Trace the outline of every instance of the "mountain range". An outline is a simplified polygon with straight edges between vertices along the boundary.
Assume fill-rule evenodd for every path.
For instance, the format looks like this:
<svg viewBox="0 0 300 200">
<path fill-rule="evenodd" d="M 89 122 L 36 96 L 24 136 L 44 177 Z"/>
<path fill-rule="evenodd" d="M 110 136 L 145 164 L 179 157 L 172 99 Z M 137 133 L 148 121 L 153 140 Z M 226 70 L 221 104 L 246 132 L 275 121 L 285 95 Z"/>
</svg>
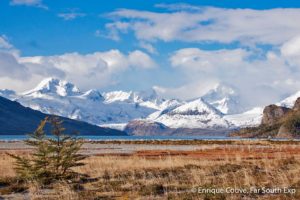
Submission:
<svg viewBox="0 0 300 200">
<path fill-rule="evenodd" d="M 239 95 L 234 88 L 224 84 L 218 84 L 201 97 L 187 101 L 183 101 L 176 99 L 165 99 L 160 97 L 154 90 L 138 92 L 128 91 L 119 91 L 103 92 L 93 89 L 86 91 L 81 91 L 72 83 L 54 78 L 47 78 L 39 83 L 36 87 L 28 91 L 21 93 L 17 93 L 11 90 L 0 90 L 0 96 L 19 102 L 23 106 L 48 114 L 58 115 L 72 119 L 86 122 L 98 126 L 125 129 L 128 124 L 133 120 L 136 124 L 147 124 L 152 125 L 158 123 L 160 128 L 166 127 L 174 129 L 184 128 L 189 129 L 223 130 L 249 126 L 255 126 L 259 124 L 261 120 L 263 108 L 258 107 L 247 111 L 240 101 Z M 292 106 L 296 98 L 296 94 L 279 103 Z M 144 123 L 136 123 L 139 120 Z"/>
</svg>

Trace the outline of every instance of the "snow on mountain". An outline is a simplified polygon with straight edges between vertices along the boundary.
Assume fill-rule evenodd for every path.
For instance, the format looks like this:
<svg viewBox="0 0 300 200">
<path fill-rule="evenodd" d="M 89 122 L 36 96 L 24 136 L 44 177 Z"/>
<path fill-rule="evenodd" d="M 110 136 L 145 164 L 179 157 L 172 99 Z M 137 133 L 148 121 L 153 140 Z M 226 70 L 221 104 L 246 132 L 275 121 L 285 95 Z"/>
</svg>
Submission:
<svg viewBox="0 0 300 200">
<path fill-rule="evenodd" d="M 21 104 L 46 113 L 59 115 L 79 120 L 86 121 L 93 124 L 99 125 L 103 124 L 126 123 L 133 119 L 146 117 L 151 113 L 155 111 L 153 108 L 142 106 L 137 103 L 124 101 L 115 101 L 111 102 L 105 101 L 105 98 L 96 90 L 90 90 L 86 92 L 80 92 L 78 88 L 71 83 L 65 81 L 61 81 L 57 79 L 50 78 L 43 81 L 35 88 L 27 92 L 23 93 L 21 97 L 17 99 Z"/>
<path fill-rule="evenodd" d="M 130 91 L 128 92 L 122 91 L 114 91 L 106 93 L 104 93 L 105 101 L 108 102 L 124 101 L 137 103 L 151 101 L 161 101 L 162 99 L 158 97 L 155 91 L 153 90 L 149 91 L 145 91 L 137 92 Z"/>
<path fill-rule="evenodd" d="M 177 100 L 165 100 L 157 97 L 156 93 L 152 91 L 148 93 L 146 92 L 130 92 L 116 91 L 102 94 L 97 90 L 89 90 L 85 92 L 81 92 L 74 84 L 54 78 L 47 78 L 40 83 L 37 87 L 29 91 L 23 93 L 16 98 L 18 102 L 19 102 L 23 105 L 48 114 L 54 114 L 88 122 L 93 124 L 107 126 L 127 123 L 131 120 L 145 118 L 152 113 L 160 109 L 176 104 Z"/>
<path fill-rule="evenodd" d="M 227 121 L 222 118 L 223 114 L 207 103 L 200 99 L 196 99 L 196 100 L 182 104 L 172 109 L 167 109 L 161 112 L 156 118 L 152 115 L 151 117 L 153 121 L 159 122 L 171 128 L 209 128 L 213 129 L 222 128 L 227 128 L 231 125 Z"/>
<path fill-rule="evenodd" d="M 171 128 L 199 128 L 212 129 L 241 127 L 258 125 L 260 123 L 262 114 L 262 108 L 258 108 L 239 114 L 227 114 L 230 113 L 237 113 L 241 109 L 236 92 L 232 88 L 220 84 L 210 91 L 202 98 L 186 102 L 173 99 L 166 100 L 158 96 L 154 90 L 138 92 L 113 91 L 105 93 L 101 93 L 97 90 L 89 90 L 85 92 L 81 92 L 74 84 L 54 78 L 47 78 L 40 83 L 36 88 L 18 95 L 14 91 L 8 90 L 0 90 L 0 96 L 20 102 L 24 106 L 49 114 L 53 114 L 83 121 L 102 126 L 122 129 L 129 121 L 137 119 L 146 119 L 150 121 L 161 123 Z M 297 97 L 290 97 L 290 99 L 284 100 L 285 104 L 293 105 Z M 298 97 L 300 95 L 294 94 Z"/>
<path fill-rule="evenodd" d="M 106 93 L 103 94 L 105 101 L 105 102 L 109 103 L 118 102 L 137 103 L 141 106 L 142 106 L 158 110 L 162 110 L 168 107 L 180 104 L 180 101 L 174 99 L 168 100 L 166 100 L 162 98 L 160 98 L 154 90 L 149 90 L 151 91 L 132 92 L 132 91 L 128 92 L 120 91 L 114 91 Z"/>
<path fill-rule="evenodd" d="M 225 114 L 224 119 L 231 123 L 232 123 L 233 126 L 238 127 L 250 127 L 257 126 L 261 123 L 263 112 L 263 107 L 257 107 L 250 110 L 240 114 L 226 115 Z"/>
<path fill-rule="evenodd" d="M 118 102 L 119 101 L 134 102 L 133 99 L 134 99 L 133 96 L 133 92 L 129 91 L 131 92 L 119 91 L 111 91 L 113 92 L 104 93 L 103 95 L 106 103 Z"/>
<path fill-rule="evenodd" d="M 286 98 L 280 102 L 275 105 L 277 105 L 286 107 L 291 108 L 293 107 L 298 97 L 300 97 L 300 91 L 297 92 Z"/>
<path fill-rule="evenodd" d="M 104 101 L 104 98 L 98 90 L 92 89 L 93 90 L 89 90 L 80 96 L 83 98 L 84 99 L 95 101 Z"/>
<path fill-rule="evenodd" d="M 67 96 L 73 96 L 81 94 L 81 93 L 77 87 L 74 84 L 54 78 L 47 78 L 40 82 L 38 86 L 35 88 L 29 91 L 22 93 L 27 96 L 37 97 L 41 97 L 44 95 L 56 95 L 64 97 Z"/>
<path fill-rule="evenodd" d="M 217 84 L 214 88 L 210 90 L 204 95 L 202 97 L 204 100 L 213 106 L 224 114 L 234 114 L 243 112 L 245 108 L 241 105 L 239 96 L 238 95 L 236 91 L 231 87 L 224 84 Z"/>
<path fill-rule="evenodd" d="M 224 118 L 234 124 L 234 126 L 239 127 L 247 127 L 256 126 L 260 124 L 262 119 L 263 113 L 263 107 L 257 107 L 243 113 L 230 115 L 226 115 Z M 276 105 L 286 107 L 291 108 L 294 106 L 295 102 L 300 95 L 300 91 L 297 92 L 284 99 L 276 104 Z"/>
</svg>

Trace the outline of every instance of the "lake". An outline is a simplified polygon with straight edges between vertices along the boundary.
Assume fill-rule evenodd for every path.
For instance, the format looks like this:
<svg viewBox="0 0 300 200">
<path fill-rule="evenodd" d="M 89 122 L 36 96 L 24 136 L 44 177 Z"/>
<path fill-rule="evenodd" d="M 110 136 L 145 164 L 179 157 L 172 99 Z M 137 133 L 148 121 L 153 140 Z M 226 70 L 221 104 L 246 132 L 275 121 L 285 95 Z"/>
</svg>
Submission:
<svg viewBox="0 0 300 200">
<path fill-rule="evenodd" d="M 291 139 L 281 138 L 275 138 L 269 139 L 265 138 L 243 138 L 237 137 L 217 136 L 104 136 L 87 135 L 83 136 L 77 136 L 86 140 L 95 141 L 118 141 L 123 140 L 132 141 L 136 141 L 141 140 L 139 141 L 148 140 L 265 140 L 280 141 L 284 141 L 291 140 Z M 28 138 L 28 136 L 24 135 L 0 135 L 0 141 L 17 141 L 24 140 Z M 292 139 L 293 141 L 300 141 L 299 139 Z"/>
<path fill-rule="evenodd" d="M 83 138 L 83 139 L 96 141 L 99 140 L 109 141 L 114 140 L 221 140 L 238 139 L 236 138 L 229 137 L 223 136 L 98 136 L 92 135 L 90 136 L 78 136 L 79 138 Z M 24 135 L 0 135 L 0 141 L 7 141 L 24 140 L 28 138 L 28 136 Z"/>
</svg>

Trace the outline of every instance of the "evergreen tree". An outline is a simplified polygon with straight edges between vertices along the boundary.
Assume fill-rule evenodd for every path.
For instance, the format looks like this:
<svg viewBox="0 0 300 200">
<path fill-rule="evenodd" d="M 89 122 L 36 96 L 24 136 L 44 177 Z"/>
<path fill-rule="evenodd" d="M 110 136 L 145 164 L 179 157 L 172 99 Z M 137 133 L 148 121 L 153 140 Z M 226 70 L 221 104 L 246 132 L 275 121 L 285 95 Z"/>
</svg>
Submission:
<svg viewBox="0 0 300 200">
<path fill-rule="evenodd" d="M 76 173 L 71 169 L 74 167 L 83 165 L 82 161 L 86 157 L 78 153 L 83 143 L 74 136 L 66 135 L 64 133 L 65 130 L 59 118 L 55 117 L 53 118 L 45 118 L 40 124 L 34 133 L 30 134 L 30 138 L 24 142 L 27 144 L 34 147 L 34 152 L 30 158 L 22 157 L 16 155 L 8 154 L 16 159 L 15 169 L 20 178 L 31 181 L 36 181 L 40 182 L 44 184 L 48 184 L 54 181 L 58 180 L 62 180 L 71 179 L 75 177 Z M 50 137 L 45 134 L 44 130 L 47 123 L 50 123 L 51 127 L 51 135 Z"/>
</svg>

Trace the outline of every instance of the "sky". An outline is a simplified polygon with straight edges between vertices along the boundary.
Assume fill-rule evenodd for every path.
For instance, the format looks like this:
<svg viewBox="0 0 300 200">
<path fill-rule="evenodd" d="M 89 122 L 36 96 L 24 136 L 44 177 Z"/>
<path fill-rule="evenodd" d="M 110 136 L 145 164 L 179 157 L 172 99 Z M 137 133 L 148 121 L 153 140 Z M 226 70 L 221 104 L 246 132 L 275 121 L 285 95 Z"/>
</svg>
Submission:
<svg viewBox="0 0 300 200">
<path fill-rule="evenodd" d="M 111 0 L 107 2 L 96 0 L 0 0 L 0 89 L 10 89 L 20 92 L 31 89 L 46 77 L 55 77 L 72 82 L 82 90 L 94 88 L 101 91 L 120 90 L 132 90 L 136 91 L 153 89 L 162 96 L 169 98 L 190 99 L 199 97 L 219 84 L 229 86 L 235 89 L 243 101 L 254 106 L 277 102 L 288 95 L 300 90 L 300 2 L 296 0 L 201 0 L 178 1 L 170 0 L 161 1 L 153 0 L 146 1 L 134 0 Z"/>
</svg>

